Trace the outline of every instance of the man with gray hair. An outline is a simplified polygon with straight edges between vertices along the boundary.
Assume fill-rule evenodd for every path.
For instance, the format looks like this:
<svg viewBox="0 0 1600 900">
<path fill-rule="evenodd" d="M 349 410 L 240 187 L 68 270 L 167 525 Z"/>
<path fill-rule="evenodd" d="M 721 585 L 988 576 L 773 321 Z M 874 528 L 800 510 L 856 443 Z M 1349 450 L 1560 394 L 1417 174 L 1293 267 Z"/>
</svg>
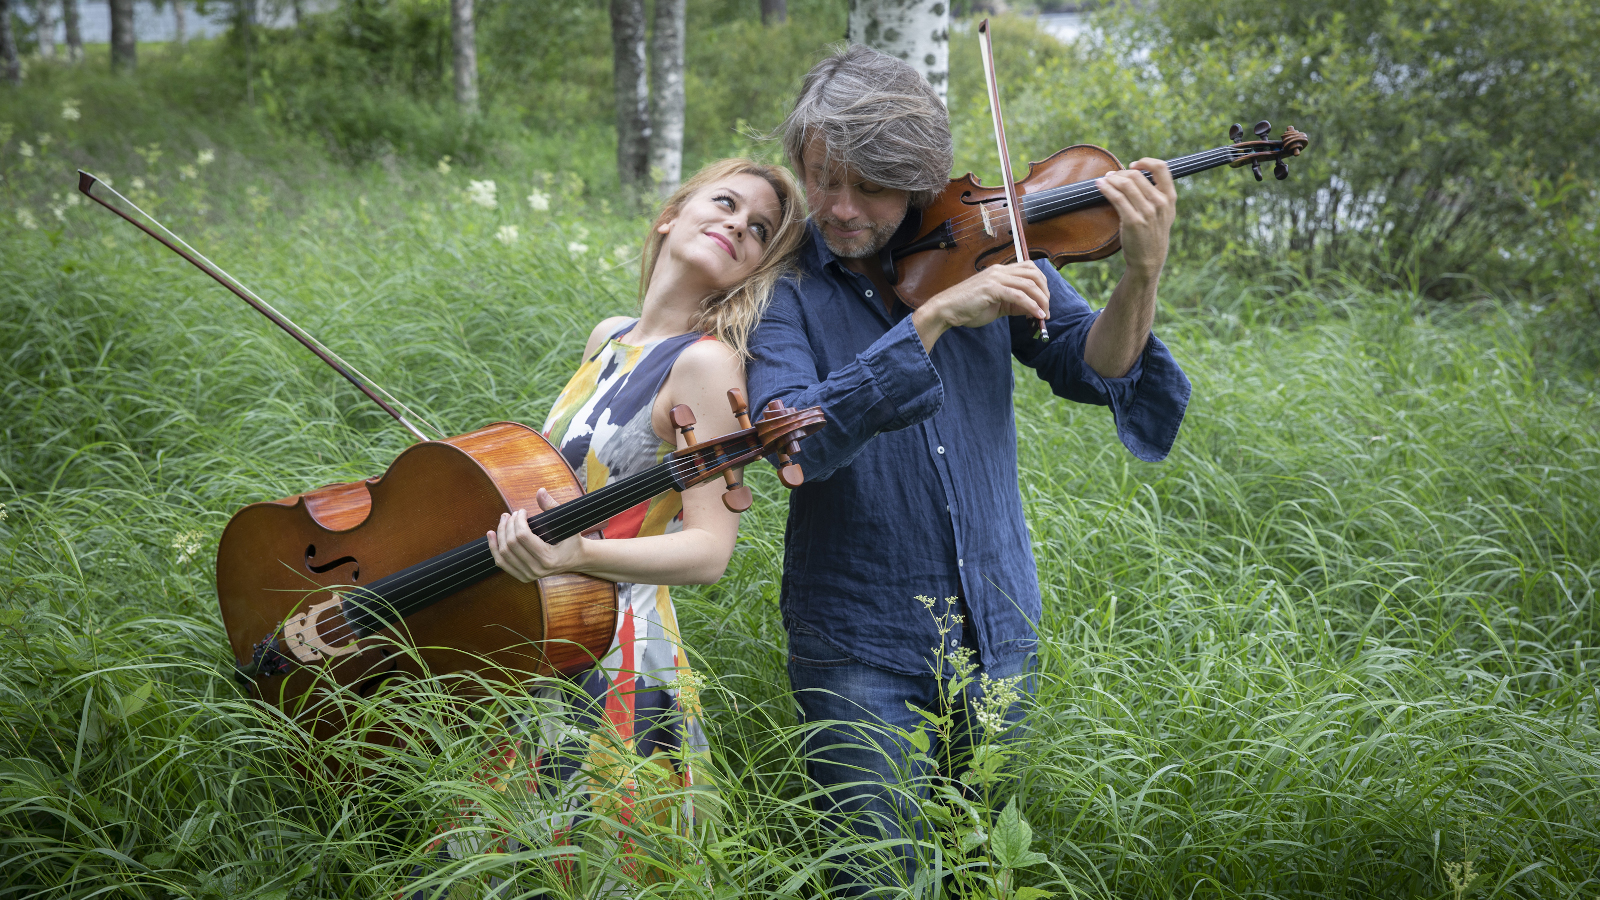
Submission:
<svg viewBox="0 0 1600 900">
<path fill-rule="evenodd" d="M 956 661 L 967 660 L 991 680 L 1010 679 L 1029 692 L 1042 601 L 1018 484 L 1011 360 L 1020 360 L 1065 399 L 1111 407 L 1120 441 L 1140 460 L 1162 460 L 1173 444 L 1189 398 L 1189 381 L 1150 328 L 1177 195 L 1164 162 L 1147 158 L 1096 183 L 1119 214 L 1127 271 L 1103 310 L 1095 313 L 1047 262 L 990 266 L 911 311 L 895 294 L 878 257 L 919 232 L 920 211 L 947 186 L 953 157 L 947 112 L 930 86 L 908 64 L 856 45 L 821 62 L 808 74 L 783 129 L 783 146 L 805 185 L 812 215 L 797 275 L 781 283 L 753 339 L 748 386 L 759 407 L 776 398 L 793 407 L 823 406 L 829 425 L 804 443 L 805 483 L 791 494 L 780 606 L 789 641 L 789 674 L 809 732 L 807 765 L 840 814 L 863 836 L 897 842 L 899 859 L 834 875 L 840 894 L 862 894 L 917 874 L 916 797 L 926 796 L 929 773 L 911 762 L 912 749 L 896 733 L 918 731 L 924 712 L 943 714 L 942 686 Z M 975 686 L 956 708 L 956 746 L 931 748 L 953 776 L 974 728 Z M 1034 320 L 1047 317 L 1049 341 L 1040 338 Z M 918 596 L 951 600 L 930 611 Z"/>
</svg>

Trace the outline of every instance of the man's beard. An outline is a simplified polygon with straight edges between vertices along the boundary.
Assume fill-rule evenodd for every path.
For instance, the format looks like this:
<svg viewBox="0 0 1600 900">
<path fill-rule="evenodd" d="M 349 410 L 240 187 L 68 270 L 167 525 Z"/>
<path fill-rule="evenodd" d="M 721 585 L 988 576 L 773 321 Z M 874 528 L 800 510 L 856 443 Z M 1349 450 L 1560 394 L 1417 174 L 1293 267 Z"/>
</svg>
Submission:
<svg viewBox="0 0 1600 900">
<path fill-rule="evenodd" d="M 814 217 L 825 244 L 836 257 L 855 259 L 870 258 L 883 249 L 899 227 L 900 221 L 874 224 L 865 220 L 853 220 L 845 222 L 829 216 L 819 214 Z M 828 232 L 829 225 L 846 230 L 867 229 L 866 233 L 844 243 L 839 243 Z"/>
</svg>

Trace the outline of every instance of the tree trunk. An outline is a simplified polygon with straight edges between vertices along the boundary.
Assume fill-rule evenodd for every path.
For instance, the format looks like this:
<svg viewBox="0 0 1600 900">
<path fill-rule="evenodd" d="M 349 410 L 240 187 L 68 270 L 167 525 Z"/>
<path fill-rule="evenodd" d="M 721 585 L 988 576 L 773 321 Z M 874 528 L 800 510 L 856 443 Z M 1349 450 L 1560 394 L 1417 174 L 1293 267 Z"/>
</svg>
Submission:
<svg viewBox="0 0 1600 900">
<path fill-rule="evenodd" d="M 455 99 L 459 106 L 470 115 L 478 112 L 478 96 L 474 9 L 473 0 L 450 0 L 453 61 L 453 79 Z"/>
<path fill-rule="evenodd" d="M 613 42 L 618 171 L 624 194 L 630 202 L 637 200 L 649 185 L 649 145 L 650 137 L 648 72 L 646 64 L 646 32 L 642 0 L 609 0 Z"/>
<path fill-rule="evenodd" d="M 111 68 L 114 73 L 125 74 L 132 74 L 136 67 L 136 41 L 134 31 L 134 0 L 109 0 L 111 25 L 110 46 Z"/>
<path fill-rule="evenodd" d="M 55 59 L 55 30 L 56 22 L 54 10 L 55 0 L 37 0 L 36 35 L 39 55 L 42 59 L 51 60 Z"/>
<path fill-rule="evenodd" d="M 851 0 L 848 21 L 848 39 L 884 52 L 906 61 L 923 74 L 942 100 L 947 102 L 948 70 L 949 11 L 946 0 Z"/>
<path fill-rule="evenodd" d="M 0 79 L 13 84 L 21 83 L 21 69 L 11 22 L 12 8 L 11 0 L 0 0 Z"/>
<path fill-rule="evenodd" d="M 785 23 L 787 18 L 787 0 L 761 0 L 760 6 L 763 25 L 768 26 Z"/>
<path fill-rule="evenodd" d="M 651 105 L 649 166 L 659 194 L 665 200 L 681 183 L 685 111 L 684 61 L 685 57 L 685 0 L 655 0 L 655 17 L 651 45 Z"/>
<path fill-rule="evenodd" d="M 303 0 L 293 0 L 291 5 L 294 25 L 297 30 L 303 29 Z"/>
<path fill-rule="evenodd" d="M 63 0 L 63 15 L 65 27 L 66 54 L 69 61 L 75 63 L 81 61 L 83 54 L 80 26 L 78 0 Z"/>
<path fill-rule="evenodd" d="M 181 47 L 186 43 L 186 13 L 183 6 L 182 0 L 172 0 L 175 30 L 174 34 L 175 43 Z"/>
</svg>

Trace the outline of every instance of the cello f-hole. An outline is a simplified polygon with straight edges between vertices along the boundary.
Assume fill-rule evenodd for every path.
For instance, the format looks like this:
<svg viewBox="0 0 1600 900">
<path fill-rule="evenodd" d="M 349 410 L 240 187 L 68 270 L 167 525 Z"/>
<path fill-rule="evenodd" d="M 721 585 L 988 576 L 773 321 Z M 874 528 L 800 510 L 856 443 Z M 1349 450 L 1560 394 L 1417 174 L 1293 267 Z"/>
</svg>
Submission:
<svg viewBox="0 0 1600 900">
<path fill-rule="evenodd" d="M 352 581 L 360 579 L 359 561 L 353 556 L 345 556 L 322 565 L 313 565 L 312 560 L 316 555 L 317 550 L 314 544 L 308 544 L 305 553 L 305 564 L 307 569 L 313 573 L 322 574 L 346 563 L 354 563 L 357 567 L 352 571 L 351 576 Z"/>
</svg>

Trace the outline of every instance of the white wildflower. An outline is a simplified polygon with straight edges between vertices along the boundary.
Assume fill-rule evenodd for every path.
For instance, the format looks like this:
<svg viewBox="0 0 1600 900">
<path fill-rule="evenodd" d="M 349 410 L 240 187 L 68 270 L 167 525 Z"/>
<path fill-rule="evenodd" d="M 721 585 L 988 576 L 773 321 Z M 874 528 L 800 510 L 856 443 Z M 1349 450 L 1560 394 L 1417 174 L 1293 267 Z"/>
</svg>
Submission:
<svg viewBox="0 0 1600 900">
<path fill-rule="evenodd" d="M 613 257 L 619 261 L 619 264 L 627 261 L 633 256 L 634 249 L 631 245 L 621 244 L 613 248 L 612 253 Z"/>
<path fill-rule="evenodd" d="M 444 155 L 438 161 L 435 168 L 440 175 L 448 175 L 451 170 L 451 155 Z"/>
<path fill-rule="evenodd" d="M 982 698 L 975 713 L 980 724 L 991 738 L 998 736 L 1008 729 L 1007 713 L 1022 697 L 1018 686 L 1026 676 L 1022 675 L 993 679 L 983 672 L 980 677 Z"/>
<path fill-rule="evenodd" d="M 38 224 L 30 209 L 19 207 L 16 211 L 16 218 L 20 226 L 26 230 L 37 230 Z"/>
<path fill-rule="evenodd" d="M 74 122 L 81 119 L 81 113 L 78 107 L 79 101 L 76 99 L 65 99 L 63 103 L 61 114 L 62 118 L 67 121 Z"/>
<path fill-rule="evenodd" d="M 500 227 L 497 233 L 496 238 L 502 243 L 509 246 L 517 241 L 519 237 L 519 228 L 515 225 L 505 225 Z"/>
<path fill-rule="evenodd" d="M 496 186 L 494 180 L 484 180 L 482 181 L 469 181 L 467 196 L 470 202 L 488 209 L 497 209 Z"/>
<path fill-rule="evenodd" d="M 4 521 L 7 519 L 8 515 L 5 504 L 0 504 L 0 521 Z"/>
<path fill-rule="evenodd" d="M 186 164 L 179 167 L 180 178 L 186 180 L 198 178 L 198 171 L 196 167 L 192 165 Z"/>
<path fill-rule="evenodd" d="M 529 205 L 533 211 L 538 212 L 548 211 L 550 207 L 550 199 L 548 194 L 542 191 L 535 189 L 526 198 Z"/>
<path fill-rule="evenodd" d="M 589 249 L 587 245 L 577 241 L 572 241 L 567 244 L 567 251 L 574 256 L 580 256 L 586 254 Z"/>
<path fill-rule="evenodd" d="M 193 531 L 182 533 L 176 536 L 170 547 L 177 552 L 176 562 L 180 565 L 186 563 L 200 553 L 203 547 L 204 532 Z"/>
<path fill-rule="evenodd" d="M 216 155 L 214 149 L 203 149 L 198 152 L 196 161 L 199 166 L 206 166 L 211 164 L 215 161 Z"/>
<path fill-rule="evenodd" d="M 75 191 L 68 193 L 65 199 L 66 205 L 69 207 L 77 207 L 82 201 L 80 194 Z"/>
<path fill-rule="evenodd" d="M 18 151 L 19 155 L 24 158 L 32 158 L 34 155 L 34 149 L 29 143 L 24 141 L 25 142 L 19 142 Z"/>
<path fill-rule="evenodd" d="M 136 191 L 141 191 L 145 189 L 146 185 L 144 181 L 141 177 L 135 176 L 131 182 L 132 189 Z"/>
<path fill-rule="evenodd" d="M 47 133 L 40 133 L 36 139 L 40 150 L 42 151 L 49 147 L 53 141 L 53 139 L 51 135 Z"/>
</svg>

